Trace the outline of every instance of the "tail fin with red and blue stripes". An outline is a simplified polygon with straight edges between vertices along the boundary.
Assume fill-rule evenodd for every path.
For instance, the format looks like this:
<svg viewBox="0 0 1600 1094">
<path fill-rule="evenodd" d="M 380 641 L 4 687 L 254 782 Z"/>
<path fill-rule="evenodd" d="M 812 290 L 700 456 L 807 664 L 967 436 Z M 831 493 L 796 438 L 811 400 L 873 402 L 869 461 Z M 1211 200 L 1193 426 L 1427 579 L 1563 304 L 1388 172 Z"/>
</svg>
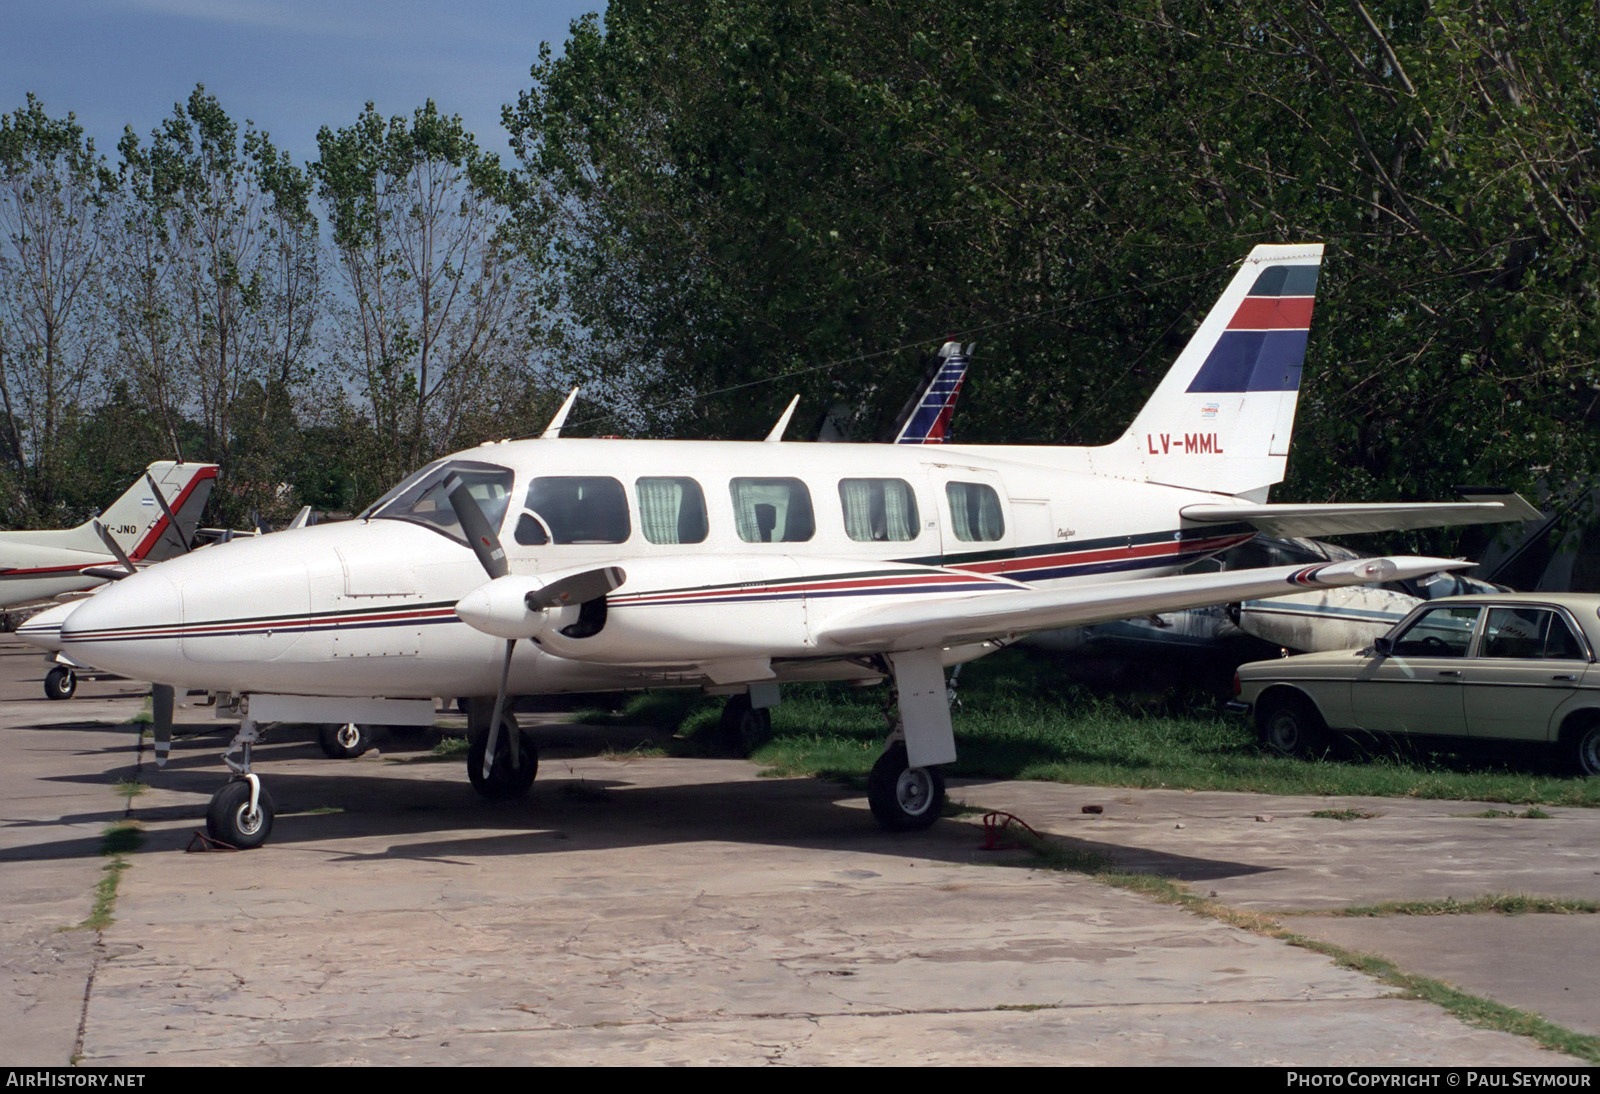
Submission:
<svg viewBox="0 0 1600 1094">
<path fill-rule="evenodd" d="M 1259 245 L 1253 250 L 1127 432 L 1105 452 L 1117 463 L 1133 459 L 1140 477 L 1152 482 L 1264 500 L 1268 489 L 1284 476 L 1323 245 Z"/>
<path fill-rule="evenodd" d="M 948 341 L 940 348 L 937 365 L 931 372 L 923 389 L 908 402 L 901 412 L 894 444 L 941 444 L 949 442 L 951 419 L 968 366 L 973 345 L 969 345 L 964 349 L 958 342 Z"/>
</svg>

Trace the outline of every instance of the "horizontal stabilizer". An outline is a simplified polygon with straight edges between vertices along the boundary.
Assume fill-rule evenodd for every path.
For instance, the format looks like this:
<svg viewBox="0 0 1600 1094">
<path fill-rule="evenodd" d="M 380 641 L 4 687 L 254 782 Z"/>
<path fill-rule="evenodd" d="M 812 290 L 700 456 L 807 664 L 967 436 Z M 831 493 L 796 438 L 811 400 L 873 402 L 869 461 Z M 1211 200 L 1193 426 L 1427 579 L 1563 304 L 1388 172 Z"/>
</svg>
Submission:
<svg viewBox="0 0 1600 1094">
<path fill-rule="evenodd" d="M 819 649 L 889 652 L 945 646 L 1012 637 L 1058 627 L 1084 625 L 1296 591 L 1401 580 L 1440 571 L 1467 568 L 1474 564 L 1460 560 L 1404 556 L 1391 558 L 1366 558 L 1325 564 L 1191 574 L 1046 590 L 999 592 L 869 608 L 823 628 L 817 636 Z"/>
<path fill-rule="evenodd" d="M 1492 494 L 1468 494 L 1474 500 L 1462 503 L 1326 504 L 1224 504 L 1198 503 L 1181 508 L 1180 515 L 1187 520 L 1210 523 L 1245 523 L 1274 538 L 1296 538 L 1428 528 L 1472 524 L 1514 522 L 1541 518 L 1540 512 L 1515 492 Z"/>
</svg>

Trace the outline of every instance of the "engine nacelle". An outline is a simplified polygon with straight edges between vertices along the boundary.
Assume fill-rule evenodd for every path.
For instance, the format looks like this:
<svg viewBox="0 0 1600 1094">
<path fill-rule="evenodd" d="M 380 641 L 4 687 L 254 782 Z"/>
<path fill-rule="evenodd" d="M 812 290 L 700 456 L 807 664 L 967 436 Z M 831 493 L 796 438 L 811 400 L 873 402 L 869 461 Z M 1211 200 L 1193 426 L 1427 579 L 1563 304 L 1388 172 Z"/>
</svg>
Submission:
<svg viewBox="0 0 1600 1094">
<path fill-rule="evenodd" d="M 532 637 L 547 652 L 568 659 L 616 664 L 691 664 L 713 660 L 804 655 L 815 652 L 807 631 L 807 570 L 837 573 L 840 567 L 823 560 L 804 560 L 778 554 L 620 560 L 627 579 L 600 604 L 592 603 L 551 614 L 549 622 Z"/>
</svg>

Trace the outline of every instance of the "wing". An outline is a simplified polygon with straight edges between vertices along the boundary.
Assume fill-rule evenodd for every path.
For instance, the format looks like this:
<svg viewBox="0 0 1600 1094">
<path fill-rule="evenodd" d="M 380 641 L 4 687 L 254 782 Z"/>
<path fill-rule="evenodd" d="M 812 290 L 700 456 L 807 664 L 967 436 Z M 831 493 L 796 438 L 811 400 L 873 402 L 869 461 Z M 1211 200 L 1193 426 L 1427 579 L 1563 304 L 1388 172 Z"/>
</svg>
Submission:
<svg viewBox="0 0 1600 1094">
<path fill-rule="evenodd" d="M 1044 590 L 1018 590 L 942 599 L 925 603 L 900 603 L 871 608 L 841 618 L 816 635 L 821 650 L 896 652 L 1007 638 L 1058 627 L 1088 624 L 1301 590 L 1392 581 L 1440 571 L 1471 567 L 1471 562 L 1425 557 L 1363 558 L 1335 563 L 1174 576 Z"/>
<path fill-rule="evenodd" d="M 1311 537 L 1347 533 L 1364 533 L 1482 523 L 1497 523 L 1541 519 L 1541 513 L 1517 493 L 1490 490 L 1480 491 L 1462 490 L 1470 501 L 1454 503 L 1378 504 L 1227 504 L 1195 503 L 1179 510 L 1184 519 L 1201 522 L 1244 522 L 1268 535 L 1283 538 Z"/>
</svg>

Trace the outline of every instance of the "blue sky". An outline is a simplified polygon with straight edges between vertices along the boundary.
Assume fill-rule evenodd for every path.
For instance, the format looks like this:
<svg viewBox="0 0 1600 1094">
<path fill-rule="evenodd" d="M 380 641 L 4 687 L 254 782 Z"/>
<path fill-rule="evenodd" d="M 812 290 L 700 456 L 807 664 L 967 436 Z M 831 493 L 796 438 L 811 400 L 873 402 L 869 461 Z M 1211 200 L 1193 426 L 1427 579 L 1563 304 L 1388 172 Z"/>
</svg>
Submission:
<svg viewBox="0 0 1600 1094">
<path fill-rule="evenodd" d="M 590 11 L 602 11 L 606 0 L 274 0 L 0 0 L 0 113 L 18 109 L 32 90 L 54 118 L 73 111 L 100 151 L 115 161 L 115 144 L 128 124 L 144 137 L 202 82 L 237 123 L 250 118 L 302 162 L 315 157 L 315 133 L 322 124 L 338 128 L 351 124 L 369 99 L 383 115 L 408 114 L 431 96 L 444 113 L 460 114 L 483 148 L 509 156 L 499 110 L 525 88 L 541 42 L 563 43 L 573 20 Z"/>
</svg>

